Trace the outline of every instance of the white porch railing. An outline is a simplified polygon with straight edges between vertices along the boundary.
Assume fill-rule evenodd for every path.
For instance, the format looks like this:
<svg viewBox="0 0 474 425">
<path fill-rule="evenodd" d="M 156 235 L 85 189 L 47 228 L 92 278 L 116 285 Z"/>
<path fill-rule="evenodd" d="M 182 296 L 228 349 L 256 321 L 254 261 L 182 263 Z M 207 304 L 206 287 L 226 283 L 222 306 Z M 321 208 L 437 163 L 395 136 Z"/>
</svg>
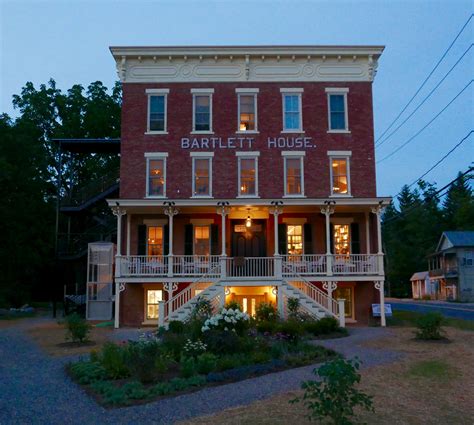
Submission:
<svg viewBox="0 0 474 425">
<path fill-rule="evenodd" d="M 242 278 L 265 277 L 275 277 L 275 257 L 231 257 L 224 260 L 225 266 L 225 277 L 230 278 Z"/>
<path fill-rule="evenodd" d="M 276 257 L 225 257 L 214 255 L 203 256 L 197 255 L 149 256 L 124 256 L 116 257 L 118 277 L 200 277 L 206 275 L 213 277 L 236 279 L 267 278 L 279 279 L 296 275 L 305 277 L 334 276 L 377 275 L 383 271 L 383 255 L 375 254 L 360 254 L 344 255 L 307 254 L 303 255 L 284 255 Z"/>
</svg>

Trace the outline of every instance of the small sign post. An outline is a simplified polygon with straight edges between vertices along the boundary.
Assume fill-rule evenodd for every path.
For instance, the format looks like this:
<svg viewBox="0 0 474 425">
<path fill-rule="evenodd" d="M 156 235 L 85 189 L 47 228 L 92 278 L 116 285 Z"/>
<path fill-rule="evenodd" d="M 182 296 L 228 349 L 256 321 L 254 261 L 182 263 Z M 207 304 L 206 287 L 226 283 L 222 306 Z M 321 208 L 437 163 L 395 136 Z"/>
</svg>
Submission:
<svg viewBox="0 0 474 425">
<path fill-rule="evenodd" d="M 372 304 L 372 313 L 373 317 L 380 317 L 381 315 L 381 309 L 380 304 Z M 391 304 L 386 304 L 384 305 L 385 315 L 388 316 L 392 316 L 392 311 Z"/>
</svg>

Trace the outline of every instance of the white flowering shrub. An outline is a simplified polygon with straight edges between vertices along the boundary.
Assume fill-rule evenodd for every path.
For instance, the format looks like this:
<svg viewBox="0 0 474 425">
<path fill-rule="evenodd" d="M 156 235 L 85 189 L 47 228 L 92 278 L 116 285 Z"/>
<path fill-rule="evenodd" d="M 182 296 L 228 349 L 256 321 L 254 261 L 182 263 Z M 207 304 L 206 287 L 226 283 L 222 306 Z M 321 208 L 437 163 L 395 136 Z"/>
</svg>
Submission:
<svg viewBox="0 0 474 425">
<path fill-rule="evenodd" d="M 200 340 L 192 341 L 191 339 L 187 339 L 187 340 L 183 348 L 184 351 L 187 357 L 196 357 L 205 352 L 206 352 L 207 346 L 207 345 Z"/>
<path fill-rule="evenodd" d="M 246 313 L 242 312 L 238 309 L 228 308 L 222 308 L 219 313 L 212 316 L 204 322 L 204 326 L 201 329 L 203 333 L 212 330 L 217 330 L 230 331 L 239 333 L 248 327 L 250 316 Z"/>
</svg>

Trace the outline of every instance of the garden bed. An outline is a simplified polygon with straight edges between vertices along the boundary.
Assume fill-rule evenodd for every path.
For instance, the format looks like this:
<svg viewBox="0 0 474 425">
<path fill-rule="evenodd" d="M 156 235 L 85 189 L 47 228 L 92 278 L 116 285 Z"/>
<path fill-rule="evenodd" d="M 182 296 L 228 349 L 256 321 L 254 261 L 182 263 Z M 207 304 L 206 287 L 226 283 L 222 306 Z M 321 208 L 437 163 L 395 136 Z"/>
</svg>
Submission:
<svg viewBox="0 0 474 425">
<path fill-rule="evenodd" d="M 116 407 L 144 403 L 197 390 L 204 387 L 219 385 L 279 371 L 323 362 L 336 356 L 335 352 L 308 342 L 319 334 L 339 334 L 337 321 L 328 318 L 317 321 L 308 318 L 294 317 L 289 320 L 279 320 L 273 311 L 269 314 L 257 314 L 257 319 L 252 319 L 233 305 L 212 316 L 210 307 L 204 302 L 198 306 L 188 322 L 170 322 L 168 330 L 161 329 L 156 333 L 145 335 L 137 342 L 130 341 L 122 344 L 106 343 L 100 351 L 93 351 L 88 359 L 67 365 L 67 370 L 72 379 L 83 387 L 98 403 L 107 407 Z"/>
</svg>

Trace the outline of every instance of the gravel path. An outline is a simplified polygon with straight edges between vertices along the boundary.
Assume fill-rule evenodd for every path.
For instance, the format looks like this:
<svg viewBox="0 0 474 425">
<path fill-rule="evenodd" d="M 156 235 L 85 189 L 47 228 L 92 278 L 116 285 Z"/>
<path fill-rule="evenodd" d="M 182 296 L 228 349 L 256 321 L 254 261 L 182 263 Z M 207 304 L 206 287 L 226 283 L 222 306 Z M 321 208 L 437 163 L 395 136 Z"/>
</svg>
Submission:
<svg viewBox="0 0 474 425">
<path fill-rule="evenodd" d="M 242 405 L 280 393 L 298 389 L 301 381 L 312 377 L 314 365 L 280 372 L 221 386 L 209 388 L 193 393 L 138 406 L 109 410 L 100 407 L 82 391 L 80 387 L 71 382 L 64 372 L 64 364 L 69 360 L 48 357 L 33 344 L 23 332 L 24 325 L 0 330 L 0 424 L 98 424 L 136 424 L 140 423 L 171 424 L 179 420 L 214 413 L 230 407 Z M 358 345 L 364 341 L 389 335 L 390 330 L 378 328 L 352 329 L 350 337 L 334 340 L 325 340 L 321 345 L 334 349 L 350 357 L 357 355 L 362 360 L 365 367 L 397 360 L 401 354 L 386 350 L 369 350 Z"/>
</svg>

